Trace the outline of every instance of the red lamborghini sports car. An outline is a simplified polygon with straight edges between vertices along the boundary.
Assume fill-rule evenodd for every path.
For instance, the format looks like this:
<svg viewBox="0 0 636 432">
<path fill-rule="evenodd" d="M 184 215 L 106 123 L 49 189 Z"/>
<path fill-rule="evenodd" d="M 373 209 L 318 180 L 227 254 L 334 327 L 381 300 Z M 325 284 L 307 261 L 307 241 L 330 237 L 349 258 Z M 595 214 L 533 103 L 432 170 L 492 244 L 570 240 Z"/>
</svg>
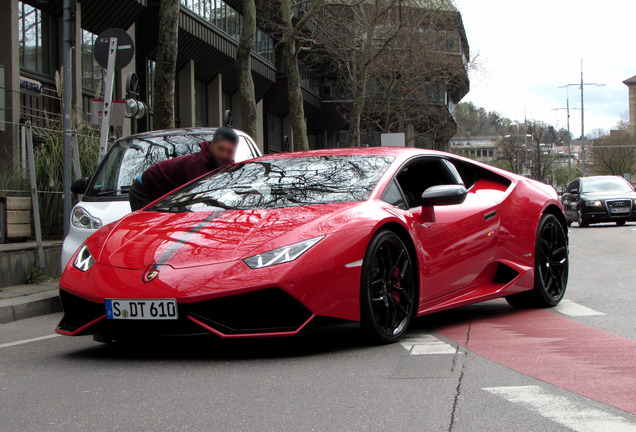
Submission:
<svg viewBox="0 0 636 432">
<path fill-rule="evenodd" d="M 60 297 L 65 312 L 56 332 L 66 335 L 93 335 L 99 342 L 141 336 L 214 334 L 222 338 L 290 336 L 324 326 L 358 323 L 364 332 L 378 343 L 398 341 L 416 316 L 500 297 L 517 307 L 548 307 L 556 305 L 564 296 L 568 274 L 567 220 L 554 188 L 453 154 L 415 149 L 380 147 L 376 148 L 323 150 L 266 156 L 216 170 L 155 201 L 146 208 L 100 229 L 81 246 L 67 266 L 60 281 Z"/>
</svg>

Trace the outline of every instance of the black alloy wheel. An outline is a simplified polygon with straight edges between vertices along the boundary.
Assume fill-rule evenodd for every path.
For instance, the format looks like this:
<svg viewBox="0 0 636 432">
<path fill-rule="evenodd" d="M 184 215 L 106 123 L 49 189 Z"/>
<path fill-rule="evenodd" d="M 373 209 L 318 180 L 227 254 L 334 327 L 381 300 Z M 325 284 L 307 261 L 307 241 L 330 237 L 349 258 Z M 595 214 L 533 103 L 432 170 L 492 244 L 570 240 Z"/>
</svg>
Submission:
<svg viewBox="0 0 636 432">
<path fill-rule="evenodd" d="M 506 297 L 506 299 L 511 305 L 519 307 L 554 307 L 562 300 L 566 290 L 569 268 L 569 263 L 567 239 L 565 231 L 559 220 L 553 214 L 545 214 L 540 221 L 535 247 L 535 278 L 533 290 L 526 292 Z"/>
<path fill-rule="evenodd" d="M 361 327 L 365 334 L 375 343 L 391 343 L 397 341 L 406 331 L 416 311 L 416 286 L 415 267 L 409 250 L 402 239 L 394 232 L 390 230 L 382 230 L 375 234 L 368 247 L 363 261 L 361 281 Z"/>
</svg>

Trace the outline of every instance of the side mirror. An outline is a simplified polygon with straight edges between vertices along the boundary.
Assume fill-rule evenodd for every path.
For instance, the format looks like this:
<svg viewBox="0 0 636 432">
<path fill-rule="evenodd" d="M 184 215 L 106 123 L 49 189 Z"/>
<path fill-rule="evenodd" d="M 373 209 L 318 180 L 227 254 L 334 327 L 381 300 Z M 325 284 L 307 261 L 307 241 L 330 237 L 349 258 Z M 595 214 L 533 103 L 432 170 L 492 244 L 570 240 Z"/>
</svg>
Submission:
<svg viewBox="0 0 636 432">
<path fill-rule="evenodd" d="M 76 194 L 83 194 L 85 193 L 89 183 L 90 179 L 90 178 L 86 177 L 75 180 L 71 185 L 71 191 Z"/>
<path fill-rule="evenodd" d="M 464 185 L 441 185 L 437 186 L 433 186 L 428 188 L 422 193 L 421 200 L 422 207 L 426 207 L 443 206 L 460 204 L 464 202 L 468 193 Z"/>
<path fill-rule="evenodd" d="M 579 194 L 579 190 L 577 189 L 573 189 L 568 192 L 571 194 Z"/>
</svg>

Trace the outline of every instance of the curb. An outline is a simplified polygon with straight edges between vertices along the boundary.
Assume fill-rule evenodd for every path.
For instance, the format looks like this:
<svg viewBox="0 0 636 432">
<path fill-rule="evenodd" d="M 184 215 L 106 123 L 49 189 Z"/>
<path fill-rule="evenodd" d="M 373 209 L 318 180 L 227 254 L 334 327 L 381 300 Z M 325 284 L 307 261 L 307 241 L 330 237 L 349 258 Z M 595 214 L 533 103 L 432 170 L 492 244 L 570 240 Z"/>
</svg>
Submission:
<svg viewBox="0 0 636 432">
<path fill-rule="evenodd" d="M 0 324 L 8 323 L 14 321 L 63 311 L 59 299 L 58 290 L 51 290 L 26 296 L 0 300 Z"/>
</svg>

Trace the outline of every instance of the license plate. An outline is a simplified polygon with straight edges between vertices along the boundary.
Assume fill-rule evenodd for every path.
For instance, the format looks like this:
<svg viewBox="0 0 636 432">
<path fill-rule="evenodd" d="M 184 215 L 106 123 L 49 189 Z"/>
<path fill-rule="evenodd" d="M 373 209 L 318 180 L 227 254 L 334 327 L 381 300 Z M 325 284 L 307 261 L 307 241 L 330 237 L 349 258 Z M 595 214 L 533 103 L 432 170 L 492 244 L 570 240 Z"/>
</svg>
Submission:
<svg viewBox="0 0 636 432">
<path fill-rule="evenodd" d="M 106 309 L 106 319 L 133 320 L 174 320 L 178 319 L 178 314 L 177 303 L 175 299 L 106 299 L 105 303 Z"/>
<path fill-rule="evenodd" d="M 613 214 L 619 214 L 628 213 L 630 212 L 630 208 L 626 207 L 624 208 L 611 208 L 610 211 Z"/>
</svg>

